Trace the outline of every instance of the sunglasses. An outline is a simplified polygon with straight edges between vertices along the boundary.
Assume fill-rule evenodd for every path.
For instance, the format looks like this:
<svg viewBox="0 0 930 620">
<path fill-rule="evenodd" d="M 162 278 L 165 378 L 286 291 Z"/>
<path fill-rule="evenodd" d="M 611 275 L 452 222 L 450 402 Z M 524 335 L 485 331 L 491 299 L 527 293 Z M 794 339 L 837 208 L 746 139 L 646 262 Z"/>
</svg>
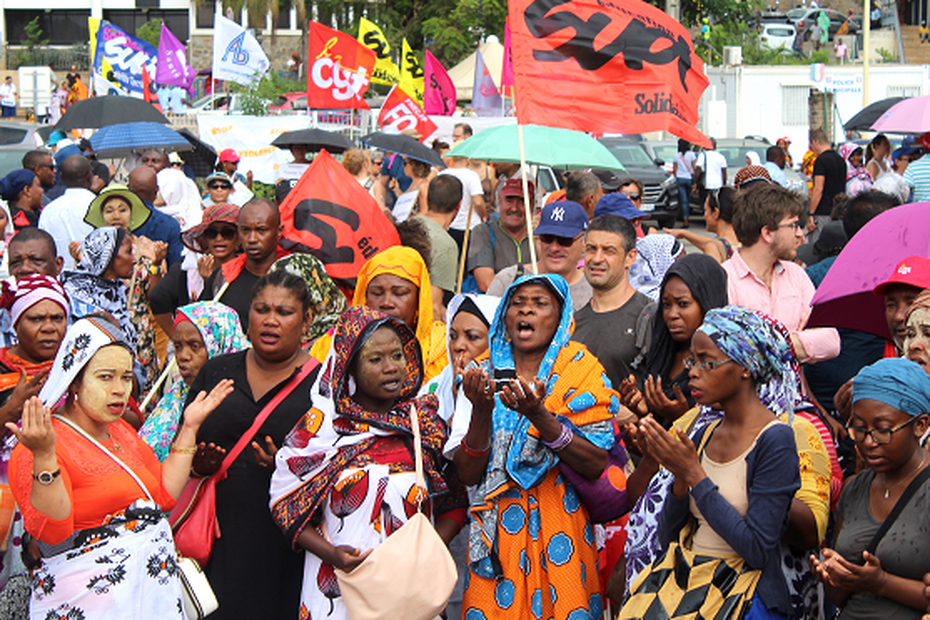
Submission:
<svg viewBox="0 0 930 620">
<path fill-rule="evenodd" d="M 627 196 L 632 200 L 637 200 L 640 198 L 640 194 L 638 193 L 631 193 Z"/>
<path fill-rule="evenodd" d="M 223 183 L 210 183 L 208 186 L 209 189 L 221 189 L 225 190 L 232 189 L 232 185 L 227 184 Z"/>
<path fill-rule="evenodd" d="M 48 168 L 51 170 L 56 170 L 56 166 L 53 164 L 39 164 L 34 167 L 39 168 Z"/>
<path fill-rule="evenodd" d="M 220 236 L 225 240 L 232 240 L 238 232 L 236 228 L 229 227 L 215 228 L 209 227 L 203 231 L 202 236 L 208 240 L 212 240 Z"/>
<path fill-rule="evenodd" d="M 577 238 L 577 236 L 572 238 L 558 236 L 550 234 L 543 234 L 538 236 L 542 244 L 549 245 L 553 243 L 557 243 L 561 246 L 567 248 L 572 246 Z"/>
</svg>

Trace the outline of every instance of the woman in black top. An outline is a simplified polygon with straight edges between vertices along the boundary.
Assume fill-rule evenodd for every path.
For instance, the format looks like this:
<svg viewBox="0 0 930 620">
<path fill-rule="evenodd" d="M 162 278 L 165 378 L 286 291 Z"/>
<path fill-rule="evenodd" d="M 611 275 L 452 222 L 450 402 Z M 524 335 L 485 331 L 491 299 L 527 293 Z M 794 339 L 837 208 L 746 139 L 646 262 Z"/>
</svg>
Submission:
<svg viewBox="0 0 930 620">
<path fill-rule="evenodd" d="M 317 374 L 315 369 L 282 400 L 256 434 L 251 450 L 244 450 L 230 468 L 227 477 L 216 485 L 216 510 L 221 536 L 216 539 L 211 558 L 205 570 L 219 602 L 219 609 L 210 617 L 216 620 L 254 620 L 260 618 L 293 619 L 298 609 L 303 567 L 303 555 L 294 552 L 271 518 L 268 505 L 270 480 L 274 467 L 273 455 L 308 407 L 308 394 Z M 257 416 L 304 364 L 314 363 L 300 345 L 310 319 L 310 299 L 304 281 L 282 269 L 263 276 L 253 290 L 250 311 L 250 349 L 206 361 L 191 387 L 193 395 L 227 377 L 234 381 L 234 390 L 209 418 L 209 423 L 200 427 L 198 442 L 213 443 L 228 452 L 251 426 Z M 206 475 L 219 467 L 219 462 L 209 464 L 195 459 L 194 470 Z"/>
</svg>

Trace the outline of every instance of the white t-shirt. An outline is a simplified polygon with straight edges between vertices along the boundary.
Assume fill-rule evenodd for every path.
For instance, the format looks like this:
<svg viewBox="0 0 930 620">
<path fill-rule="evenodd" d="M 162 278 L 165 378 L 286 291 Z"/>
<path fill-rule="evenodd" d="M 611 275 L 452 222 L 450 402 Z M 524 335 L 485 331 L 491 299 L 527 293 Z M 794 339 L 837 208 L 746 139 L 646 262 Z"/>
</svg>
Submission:
<svg viewBox="0 0 930 620">
<path fill-rule="evenodd" d="M 696 156 L 694 152 L 689 150 L 683 154 L 679 152 L 675 154 L 673 161 L 676 165 L 676 178 L 687 179 L 691 179 L 693 175 L 694 163 Z"/>
<path fill-rule="evenodd" d="M 706 190 L 720 189 L 723 185 L 723 172 L 727 167 L 726 157 L 716 150 L 707 150 L 698 155 L 695 165 L 703 170 L 704 174 L 704 179 L 703 184 Z"/>
<path fill-rule="evenodd" d="M 448 228 L 463 231 L 469 228 L 470 229 L 482 221 L 477 211 L 473 212 L 471 220 L 467 222 L 469 210 L 473 196 L 483 196 L 484 193 L 479 175 L 473 170 L 466 168 L 447 168 L 439 173 L 440 175 L 445 174 L 449 174 L 455 176 L 462 182 L 463 188 L 463 197 L 461 205 L 455 218 Z"/>
<path fill-rule="evenodd" d="M 0 105 L 10 107 L 16 107 L 16 101 L 15 96 L 17 92 L 15 84 L 11 83 L 9 85 L 5 83 L 0 83 Z"/>
</svg>

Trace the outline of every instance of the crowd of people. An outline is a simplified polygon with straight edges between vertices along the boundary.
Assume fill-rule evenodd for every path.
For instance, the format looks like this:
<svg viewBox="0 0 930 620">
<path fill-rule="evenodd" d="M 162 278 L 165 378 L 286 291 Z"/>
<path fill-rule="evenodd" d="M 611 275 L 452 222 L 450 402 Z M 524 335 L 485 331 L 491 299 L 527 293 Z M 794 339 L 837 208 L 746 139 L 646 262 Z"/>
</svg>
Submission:
<svg viewBox="0 0 930 620">
<path fill-rule="evenodd" d="M 644 226 L 641 183 L 603 171 L 570 171 L 564 193 L 545 203 L 517 166 L 453 160 L 441 171 L 404 156 L 347 151 L 342 164 L 397 226 L 401 243 L 371 256 L 351 283 L 333 281 L 318 257 L 282 250 L 279 205 L 293 186 L 285 178 L 272 198 L 231 199 L 252 180 L 237 169 L 238 155 L 224 152 L 201 188 L 159 150 L 141 153 L 124 186 L 108 180 L 81 151 L 33 152 L 0 183 L 8 229 L 0 301 L 0 540 L 0 618 L 184 618 L 177 554 L 168 519 L 188 482 L 214 476 L 218 532 L 204 570 L 219 603 L 216 618 L 351 618 L 340 581 L 422 509 L 456 562 L 459 580 L 442 616 L 449 619 L 702 617 L 768 619 L 920 619 L 930 604 L 930 561 L 923 547 L 930 493 L 926 443 L 930 432 L 930 256 L 907 256 L 870 293 L 884 302 L 888 336 L 808 324 L 813 297 L 842 247 L 874 218 L 902 204 L 900 195 L 875 188 L 900 160 L 877 138 L 864 154 L 824 148 L 822 132 L 811 132 L 814 172 L 809 202 L 782 186 L 758 160 L 704 192 L 703 213 L 710 236 Z M 674 162 L 687 199 L 695 177 L 714 165 L 713 149 L 697 159 L 684 147 Z M 902 178 L 916 196 L 922 186 L 919 158 Z M 874 182 L 848 194 L 847 174 Z"/>
</svg>

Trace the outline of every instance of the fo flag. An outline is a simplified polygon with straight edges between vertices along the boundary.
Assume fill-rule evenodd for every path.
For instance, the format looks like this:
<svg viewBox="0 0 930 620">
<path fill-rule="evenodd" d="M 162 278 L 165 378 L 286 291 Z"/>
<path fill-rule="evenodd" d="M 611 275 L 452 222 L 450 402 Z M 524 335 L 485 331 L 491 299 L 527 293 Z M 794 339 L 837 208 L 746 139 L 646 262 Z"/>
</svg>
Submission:
<svg viewBox="0 0 930 620">
<path fill-rule="evenodd" d="M 419 105 L 405 92 L 399 86 L 395 86 L 391 91 L 382 106 L 377 122 L 382 125 L 384 130 L 391 128 L 392 132 L 397 133 L 410 129 L 415 129 L 422 142 L 437 130 L 436 124 L 431 121 L 429 117 Z"/>
<path fill-rule="evenodd" d="M 695 54 L 689 32 L 660 9 L 638 0 L 510 0 L 509 7 L 517 116 L 521 124 L 539 124 L 597 133 L 641 133 L 647 131 L 666 130 L 693 143 L 709 146 L 709 140 L 697 130 L 699 98 L 708 84 L 701 59 Z"/>
<path fill-rule="evenodd" d="M 353 284 L 363 264 L 377 252 L 400 243 L 395 227 L 388 220 L 374 199 L 340 163 L 324 150 L 318 154 L 279 208 L 285 231 L 279 245 L 287 251 L 309 253 L 320 259 L 330 277 Z"/>
<path fill-rule="evenodd" d="M 371 78 L 372 83 L 387 85 L 396 85 L 400 80 L 399 69 L 390 56 L 391 48 L 380 28 L 372 22 L 364 18 L 360 18 L 358 42 L 375 52 L 377 60 Z"/>
<path fill-rule="evenodd" d="M 370 84 L 371 75 L 376 63 L 376 56 L 374 52 L 361 44 L 352 36 L 327 27 L 312 20 L 309 24 L 309 50 L 308 59 L 310 66 L 307 76 L 308 107 L 312 109 L 369 109 L 369 104 L 362 98 Z"/>
</svg>

